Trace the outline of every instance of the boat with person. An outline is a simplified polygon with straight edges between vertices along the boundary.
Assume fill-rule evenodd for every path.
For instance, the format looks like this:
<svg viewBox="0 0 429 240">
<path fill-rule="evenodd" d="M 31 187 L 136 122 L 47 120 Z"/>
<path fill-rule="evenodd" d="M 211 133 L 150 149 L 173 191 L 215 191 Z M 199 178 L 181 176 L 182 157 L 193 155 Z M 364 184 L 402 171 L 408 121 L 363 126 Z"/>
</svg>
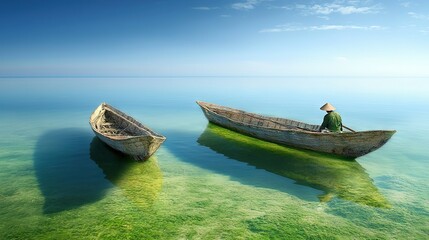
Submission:
<svg viewBox="0 0 429 240">
<path fill-rule="evenodd" d="M 240 133 L 260 139 L 282 145 L 337 155 L 353 159 L 362 156 L 379 148 L 385 144 L 392 136 L 397 131 L 391 130 L 355 131 L 351 130 L 343 132 L 319 132 L 320 125 L 309 124 L 284 118 L 273 117 L 261 115 L 223 106 L 205 102 L 197 101 L 202 110 L 209 122 Z"/>
<path fill-rule="evenodd" d="M 156 133 L 133 118 L 106 103 L 101 103 L 95 110 L 90 117 L 90 121 L 89 122 L 96 136 L 102 141 L 114 149 L 128 155 L 132 156 L 137 160 L 145 160 L 155 153 L 160 146 L 167 138 L 157 133 Z"/>
</svg>

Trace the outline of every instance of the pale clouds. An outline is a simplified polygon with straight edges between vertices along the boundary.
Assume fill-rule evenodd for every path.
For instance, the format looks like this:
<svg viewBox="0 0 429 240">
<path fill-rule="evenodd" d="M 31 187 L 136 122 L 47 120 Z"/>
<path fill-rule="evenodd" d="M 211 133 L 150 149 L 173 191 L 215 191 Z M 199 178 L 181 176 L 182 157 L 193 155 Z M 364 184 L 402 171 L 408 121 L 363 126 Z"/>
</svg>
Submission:
<svg viewBox="0 0 429 240">
<path fill-rule="evenodd" d="M 337 56 L 339 57 L 335 57 L 335 61 L 339 63 L 345 64 L 349 62 L 349 59 L 347 57 L 343 56 Z"/>
<path fill-rule="evenodd" d="M 423 29 L 419 30 L 419 32 L 426 35 L 429 34 L 429 28 L 425 28 L 427 29 Z"/>
<path fill-rule="evenodd" d="M 232 9 L 239 10 L 251 10 L 255 8 L 256 6 L 257 5 L 266 0 L 245 0 L 243 1 L 234 3 L 230 6 Z M 202 6 L 198 7 L 193 7 L 194 10 L 199 10 L 206 11 L 219 9 L 219 7 L 213 7 Z"/>
<path fill-rule="evenodd" d="M 334 30 L 338 31 L 347 30 L 379 30 L 383 29 L 383 27 L 375 25 L 370 26 L 348 25 L 329 25 L 307 26 L 302 26 L 284 25 L 280 25 L 273 28 L 260 30 L 262 31 L 259 32 L 264 33 L 271 33 L 286 32 L 307 31 L 330 31 Z"/>
<path fill-rule="evenodd" d="M 408 16 L 409 15 L 414 18 L 416 19 L 425 20 L 429 20 L 429 15 L 414 13 L 416 12 L 408 12 Z"/>
<path fill-rule="evenodd" d="M 199 7 L 194 7 L 191 9 L 197 10 L 208 11 L 218 9 L 218 7 L 210 7 L 203 6 Z"/>
<path fill-rule="evenodd" d="M 299 4 L 295 5 L 296 9 L 300 10 L 303 15 L 322 15 L 339 14 L 344 15 L 357 14 L 361 14 L 378 13 L 381 8 L 379 5 L 365 6 L 357 6 L 361 3 L 358 1 L 348 1 L 347 3 L 343 3 L 343 1 L 336 1 L 332 3 L 319 4 L 309 5 Z"/>
<path fill-rule="evenodd" d="M 373 11 L 374 10 L 370 7 L 363 7 L 347 6 L 343 6 L 334 4 L 332 5 L 323 6 L 319 5 L 315 5 L 311 8 L 317 13 L 324 14 L 339 13 L 345 15 L 349 14 L 362 13 L 369 13 Z"/>
<path fill-rule="evenodd" d="M 347 25 L 346 25 L 323 25 L 319 26 L 314 26 L 310 27 L 310 30 L 379 30 L 383 28 L 381 27 L 376 25 L 368 26 Z"/>
<path fill-rule="evenodd" d="M 234 9 L 239 10 L 250 10 L 256 8 L 254 7 L 262 1 L 260 0 L 245 0 L 247 1 L 234 3 L 230 6 Z"/>
<path fill-rule="evenodd" d="M 400 5 L 406 8 L 410 7 L 411 6 L 411 2 L 401 2 Z"/>
</svg>

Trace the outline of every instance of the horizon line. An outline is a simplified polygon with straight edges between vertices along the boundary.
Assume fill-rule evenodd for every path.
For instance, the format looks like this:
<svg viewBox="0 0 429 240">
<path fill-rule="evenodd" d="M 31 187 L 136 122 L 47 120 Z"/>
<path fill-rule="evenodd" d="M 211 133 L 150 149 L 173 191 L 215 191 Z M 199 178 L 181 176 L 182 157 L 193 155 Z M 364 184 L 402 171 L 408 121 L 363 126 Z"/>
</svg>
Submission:
<svg viewBox="0 0 429 240">
<path fill-rule="evenodd" d="M 0 79 L 11 78 L 196 78 L 200 77 L 209 78 L 260 78 L 264 77 L 269 78 L 314 78 L 318 77 L 323 78 L 429 78 L 429 76 L 406 76 L 376 75 L 361 75 L 357 76 L 347 75 L 70 75 L 24 75 L 8 75 L 4 76 L 0 76 Z"/>
</svg>

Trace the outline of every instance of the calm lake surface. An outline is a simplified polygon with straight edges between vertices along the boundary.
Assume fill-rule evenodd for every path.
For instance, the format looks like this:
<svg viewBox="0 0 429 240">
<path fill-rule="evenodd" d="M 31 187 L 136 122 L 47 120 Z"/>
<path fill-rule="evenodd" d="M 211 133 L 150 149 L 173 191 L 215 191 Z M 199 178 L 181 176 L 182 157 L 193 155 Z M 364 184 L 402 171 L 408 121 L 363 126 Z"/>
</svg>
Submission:
<svg viewBox="0 0 429 240">
<path fill-rule="evenodd" d="M 0 78 L 0 239 L 429 239 L 429 126 L 429 79 L 382 78 L 241 78 L 188 77 L 184 78 Z M 209 124 L 196 103 L 197 99 L 254 112 L 320 124 L 325 113 L 318 109 L 326 102 L 331 102 L 342 116 L 345 125 L 356 130 L 394 129 L 398 132 L 381 149 L 350 162 L 340 160 L 331 156 L 288 148 L 250 138 Z M 122 110 L 168 138 L 152 158 L 143 163 L 138 163 L 112 150 L 95 138 L 88 123 L 90 114 L 102 102 L 106 102 Z"/>
</svg>

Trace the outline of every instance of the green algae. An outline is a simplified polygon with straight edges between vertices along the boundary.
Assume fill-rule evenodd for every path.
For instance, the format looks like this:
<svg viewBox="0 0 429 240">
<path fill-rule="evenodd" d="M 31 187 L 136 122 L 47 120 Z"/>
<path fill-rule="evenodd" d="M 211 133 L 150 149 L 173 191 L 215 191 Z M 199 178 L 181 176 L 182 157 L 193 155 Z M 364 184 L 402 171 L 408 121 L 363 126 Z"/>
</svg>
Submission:
<svg viewBox="0 0 429 240">
<path fill-rule="evenodd" d="M 150 207 L 156 200 L 162 186 L 162 173 L 157 162 L 156 156 L 153 156 L 144 162 L 138 162 L 130 157 L 113 150 L 98 139 L 99 138 L 94 137 L 90 145 L 90 157 L 102 170 L 106 178 L 114 185 L 121 189 L 126 197 L 130 199 L 134 203 L 142 207 Z"/>
<path fill-rule="evenodd" d="M 251 161 L 259 151 L 278 160 L 289 151 L 292 158 L 299 160 L 325 158 L 322 155 L 285 148 L 279 150 L 276 145 L 258 146 L 231 142 L 222 135 L 210 135 L 218 142 L 233 146 L 239 156 L 247 152 L 246 161 L 243 156 L 234 157 L 222 147 L 226 156 L 196 142 L 204 129 L 188 133 L 187 137 L 167 135 L 167 141 L 148 164 L 135 163 L 117 153 L 112 156 L 108 149 L 97 149 L 101 157 L 92 156 L 91 144 L 94 139 L 87 124 L 87 114 L 54 114 L 31 120 L 41 128 L 26 124 L 24 116 L 9 120 L 7 126 L 0 129 L 2 135 L 0 153 L 0 239 L 313 239 L 427 239 L 429 232 L 427 224 L 429 217 L 428 210 L 426 178 L 419 178 L 404 172 L 408 164 L 406 150 L 400 149 L 393 153 L 381 151 L 358 160 L 358 181 L 353 176 L 348 184 L 342 174 L 327 177 L 326 183 L 312 170 L 300 169 L 299 164 L 291 170 L 287 168 L 277 172 L 267 165 L 258 166 Z M 53 164 L 70 159 L 68 170 L 75 172 L 90 173 L 86 178 L 98 183 L 98 197 L 72 207 L 63 206 L 55 211 L 45 213 L 46 196 L 43 192 L 51 188 L 58 191 L 64 184 L 54 185 L 39 179 L 48 176 L 60 177 L 55 173 L 46 174 L 46 168 L 34 166 L 44 162 Z M 299 189 L 307 187 L 334 194 L 328 202 L 306 200 L 281 188 L 270 188 L 248 184 L 230 174 L 196 164 L 197 159 L 201 162 L 213 161 L 223 165 L 226 161 L 249 166 L 249 171 L 245 173 L 258 181 L 263 180 L 253 175 L 260 171 L 296 182 Z M 351 191 L 335 186 L 340 181 L 346 181 L 339 186 L 350 186 L 359 195 L 364 194 L 358 182 L 367 182 L 361 186 L 373 185 L 378 193 L 370 190 L 370 195 L 380 195 L 389 203 L 390 208 L 374 206 L 365 202 L 377 202 L 381 200 L 364 200 L 342 197 L 339 193 Z M 69 132 L 69 136 L 78 141 L 53 142 L 50 147 L 38 148 L 38 142 L 43 142 L 43 136 L 63 128 L 63 117 L 67 120 L 65 125 L 78 128 Z M 171 123 L 179 122 L 181 127 L 196 128 L 182 119 L 172 118 Z M 154 175 L 145 180 L 156 179 L 153 184 L 136 180 L 153 171 Z M 327 163 L 313 163 L 309 160 L 312 165 L 329 169 L 336 169 Z M 68 146 L 66 142 L 73 145 L 70 152 L 55 146 Z M 398 148 L 396 139 L 384 149 Z M 343 173 L 349 173 L 353 168 L 347 165 Z M 98 163 L 104 160 L 110 162 L 106 167 Z M 376 165 L 381 158 L 385 166 Z M 405 152 L 399 156 L 394 155 L 398 151 Z M 45 118 L 54 119 L 42 124 Z M 394 161 L 398 166 L 388 165 Z M 421 155 L 425 155 L 426 150 L 422 149 Z M 55 137 L 57 141 L 65 138 Z M 306 176 L 310 173 L 317 176 Z M 15 125 L 21 128 L 17 131 Z"/>
<path fill-rule="evenodd" d="M 143 199 L 138 191 L 131 191 L 126 194 L 124 188 L 133 187 L 128 185 L 115 185 L 115 180 L 125 176 L 119 175 L 105 180 L 114 183 L 112 187 L 107 190 L 104 197 L 97 201 L 63 211 L 47 214 L 42 213 L 44 197 L 34 183 L 38 181 L 34 175 L 21 175 L 15 178 L 14 188 L 20 189 L 19 193 L 4 197 L 1 204 L 10 203 L 9 207 L 1 209 L 1 239 L 286 239 L 386 239 L 398 237 L 423 238 L 423 234 L 413 227 L 395 223 L 389 216 L 404 217 L 404 210 L 397 208 L 392 210 L 370 207 L 360 204 L 351 204 L 338 198 L 327 203 L 307 202 L 283 192 L 272 189 L 257 188 L 239 183 L 222 174 L 214 174 L 188 163 L 181 161 L 165 148 L 161 148 L 156 156 L 163 177 L 161 190 L 150 207 L 143 207 L 132 199 Z M 408 216 L 402 221 L 412 224 L 422 221 L 421 217 Z M 30 160 L 23 159 L 15 163 L 25 169 L 32 164 Z M 103 179 L 109 175 L 104 168 L 99 168 Z M 141 168 L 145 164 L 137 163 L 136 168 Z M 142 183 L 131 180 L 130 185 Z M 115 159 L 127 163 L 126 158 L 119 159 Z M 393 228 L 397 229 L 391 234 Z"/>
<path fill-rule="evenodd" d="M 293 179 L 299 184 L 313 187 L 324 191 L 325 193 L 319 196 L 320 201 L 330 201 L 334 196 L 361 204 L 377 207 L 389 208 L 390 205 L 383 195 L 379 192 L 373 181 L 357 161 L 350 161 L 324 154 L 320 154 L 308 151 L 298 150 L 281 146 L 263 141 L 237 133 L 215 125 L 209 124 L 203 134 L 199 137 L 198 142 L 202 145 L 207 147 L 232 159 L 237 160 L 285 177 Z"/>
</svg>

